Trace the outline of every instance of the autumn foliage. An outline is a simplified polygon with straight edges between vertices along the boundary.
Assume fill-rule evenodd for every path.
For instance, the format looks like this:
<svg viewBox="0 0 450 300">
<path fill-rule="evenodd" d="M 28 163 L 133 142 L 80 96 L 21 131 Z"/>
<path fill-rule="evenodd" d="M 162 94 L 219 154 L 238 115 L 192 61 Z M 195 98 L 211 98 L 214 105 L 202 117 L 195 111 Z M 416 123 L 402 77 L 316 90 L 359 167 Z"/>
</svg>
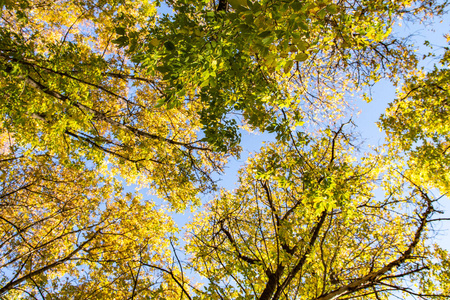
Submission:
<svg viewBox="0 0 450 300">
<path fill-rule="evenodd" d="M 233 0 L 207 1 L 67 0 L 0 0 L 0 299 L 274 299 L 388 299 L 402 295 L 426 299 L 446 299 L 450 293 L 450 255 L 434 241 L 433 226 L 449 220 L 440 216 L 440 204 L 450 190 L 450 57 L 448 47 L 432 71 L 418 68 L 422 59 L 408 39 L 395 34 L 397 22 L 432 22 L 447 12 L 447 2 L 394 0 L 305 1 Z M 386 136 L 385 143 L 368 151 L 353 122 L 359 101 L 370 101 L 370 86 L 384 78 L 400 88 L 377 124 Z M 236 190 L 226 190 L 220 186 L 228 160 L 238 157 L 245 146 L 240 136 L 245 132 L 271 133 L 274 137 L 246 162 L 239 172 Z M 160 13 L 166 6 L 171 14 Z"/>
</svg>

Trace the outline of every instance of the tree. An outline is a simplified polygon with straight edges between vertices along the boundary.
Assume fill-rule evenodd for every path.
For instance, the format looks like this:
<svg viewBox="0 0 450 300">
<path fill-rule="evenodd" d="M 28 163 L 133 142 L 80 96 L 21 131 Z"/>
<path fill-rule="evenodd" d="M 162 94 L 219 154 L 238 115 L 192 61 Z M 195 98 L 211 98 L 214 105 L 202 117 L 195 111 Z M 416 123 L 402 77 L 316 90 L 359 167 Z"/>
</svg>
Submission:
<svg viewBox="0 0 450 300">
<path fill-rule="evenodd" d="M 435 221 L 437 199 L 419 184 L 393 166 L 395 162 L 383 156 L 365 157 L 358 163 L 348 137 L 341 128 L 335 132 L 329 131 L 313 141 L 305 137 L 294 139 L 289 143 L 269 145 L 249 163 L 240 175 L 238 188 L 232 192 L 223 191 L 191 225 L 191 237 L 188 250 L 193 254 L 192 267 L 209 280 L 209 284 L 205 299 L 348 299 L 352 298 L 375 299 L 385 299 L 402 293 L 426 299 L 448 298 L 449 288 L 448 273 L 439 267 L 448 263 L 448 253 L 425 242 L 429 236 L 430 223 Z M 384 195 L 377 195 L 376 187 L 383 187 Z M 433 256 L 438 256 L 440 260 L 435 261 Z"/>
<path fill-rule="evenodd" d="M 440 69 L 436 66 L 432 72 L 427 73 L 420 71 L 407 79 L 402 92 L 397 100 L 391 103 L 385 114 L 381 119 L 381 127 L 386 130 L 391 145 L 406 154 L 409 159 L 408 162 L 415 177 L 429 188 L 438 188 L 446 194 L 450 191 L 449 165 L 450 159 L 449 129 L 446 124 L 449 117 L 448 103 L 449 99 L 449 71 L 450 53 L 448 48 L 442 59 Z"/>
<path fill-rule="evenodd" d="M 140 67 L 129 61 L 130 56 L 111 44 L 121 31 L 119 26 L 127 26 L 128 32 L 144 26 L 154 12 L 153 6 L 140 1 L 110 2 L 95 2 L 61 1 L 54 4 L 24 1 L 18 4 L 7 3 L 1 32 L 2 42 L 2 95 L 7 100 L 2 102 L 3 121 L 5 126 L 19 144 L 27 144 L 65 156 L 76 153 L 98 165 L 107 158 L 121 176 L 133 180 L 140 174 L 153 179 L 148 182 L 162 197 L 170 198 L 175 207 L 182 209 L 191 202 L 196 202 L 195 195 L 208 188 L 208 176 L 214 170 L 220 169 L 222 162 L 220 155 L 211 152 L 196 136 L 199 124 L 196 120 L 197 109 L 190 108 L 193 104 L 174 110 L 165 110 L 154 107 L 160 95 L 158 78 L 150 77 L 140 77 Z"/>
<path fill-rule="evenodd" d="M 82 162 L 71 159 L 71 164 L 63 164 L 58 157 L 37 151 L 21 151 L 10 144 L 6 138 L 6 143 L 2 144 L 3 152 L 0 157 L 2 186 L 0 192 L 2 210 L 0 214 L 2 238 L 0 246 L 2 277 L 1 294 L 8 293 L 9 297 L 52 298 L 110 298 L 115 296 L 123 298 L 136 291 L 137 287 L 133 280 L 146 284 L 154 281 L 150 274 L 139 274 L 143 269 L 142 263 L 158 263 L 164 255 L 163 250 L 168 244 L 167 234 L 175 230 L 174 224 L 164 211 L 156 208 L 152 203 L 143 201 L 136 195 L 124 194 L 122 186 L 117 180 L 101 174 L 98 170 L 86 168 Z M 152 295 L 152 290 L 139 291 L 141 295 Z M 159 231 L 162 226 L 166 231 Z"/>
<path fill-rule="evenodd" d="M 159 1 L 109 0 L 62 0 L 58 1 L 24 0 L 1 2 L 0 39 L 1 180 L 0 201 L 1 255 L 0 294 L 4 298 L 133 299 L 326 299 L 362 297 L 378 300 L 403 293 L 428 299 L 445 298 L 449 293 L 448 252 L 432 244 L 432 225 L 442 219 L 436 217 L 438 199 L 432 192 L 448 193 L 448 52 L 442 60 L 443 65 L 431 72 L 418 71 L 413 45 L 391 33 L 396 20 L 425 20 L 444 13 L 448 4 L 429 1 L 192 1 L 165 1 L 174 10 L 172 15 L 157 16 Z M 359 153 L 350 120 L 354 107 L 349 94 L 359 95 L 383 76 L 404 87 L 380 121 L 380 127 L 386 131 L 389 143 L 370 154 Z M 274 143 L 268 144 L 243 167 L 236 191 L 221 191 L 210 203 L 201 206 L 200 196 L 219 190 L 215 180 L 230 156 L 239 156 L 241 129 L 275 133 Z M 189 207 L 197 212 L 195 220 L 186 226 L 186 238 L 170 216 Z M 124 191 L 124 182 L 149 188 L 168 205 Z M 198 274 L 207 278 L 204 288 L 194 283 Z"/>
</svg>

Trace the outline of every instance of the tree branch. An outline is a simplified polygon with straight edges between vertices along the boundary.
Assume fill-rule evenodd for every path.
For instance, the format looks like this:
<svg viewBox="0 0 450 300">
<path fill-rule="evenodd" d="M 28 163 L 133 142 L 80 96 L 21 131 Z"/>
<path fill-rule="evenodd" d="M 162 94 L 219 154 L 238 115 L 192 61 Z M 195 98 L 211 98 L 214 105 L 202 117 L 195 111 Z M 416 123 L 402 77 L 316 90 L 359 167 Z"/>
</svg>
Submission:
<svg viewBox="0 0 450 300">
<path fill-rule="evenodd" d="M 101 230 L 99 229 L 88 239 L 78 246 L 75 250 L 70 253 L 64 258 L 57 261 L 46 266 L 31 272 L 26 275 L 25 275 L 18 279 L 11 281 L 7 284 L 4 287 L 0 288 L 0 295 L 1 295 L 14 288 L 21 283 L 35 276 L 53 268 L 59 265 L 64 263 L 69 260 L 80 251 L 95 238 Z"/>
</svg>

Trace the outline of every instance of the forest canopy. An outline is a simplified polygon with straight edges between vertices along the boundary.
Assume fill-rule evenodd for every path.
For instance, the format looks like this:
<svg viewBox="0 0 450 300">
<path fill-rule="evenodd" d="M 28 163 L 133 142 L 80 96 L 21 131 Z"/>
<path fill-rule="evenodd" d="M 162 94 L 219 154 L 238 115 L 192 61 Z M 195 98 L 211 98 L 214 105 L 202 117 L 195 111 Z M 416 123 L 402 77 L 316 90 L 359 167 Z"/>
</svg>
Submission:
<svg viewBox="0 0 450 300">
<path fill-rule="evenodd" d="M 447 46 L 437 47 L 426 41 L 427 53 L 423 56 L 414 45 L 414 37 L 399 35 L 398 24 L 432 24 L 447 14 L 447 1 L 367 0 L 280 0 L 159 1 L 115 0 L 0 0 L 0 299 L 375 299 L 391 299 L 403 296 L 418 299 L 448 299 L 450 294 L 450 253 L 436 242 L 436 228 L 449 221 L 440 209 L 450 190 L 450 34 L 441 38 Z M 382 79 L 397 87 L 396 98 L 389 103 L 377 123 L 386 140 L 369 149 L 354 123 L 359 103 L 372 101 L 371 87 Z M 249 132 L 271 134 L 271 141 L 266 143 L 242 165 L 236 179 L 225 178 L 224 171 L 230 161 L 240 157 L 244 146 L 242 135 Z M 236 189 L 222 188 L 220 179 L 236 180 Z M 425 61 L 435 64 L 432 68 L 422 68 Z"/>
</svg>

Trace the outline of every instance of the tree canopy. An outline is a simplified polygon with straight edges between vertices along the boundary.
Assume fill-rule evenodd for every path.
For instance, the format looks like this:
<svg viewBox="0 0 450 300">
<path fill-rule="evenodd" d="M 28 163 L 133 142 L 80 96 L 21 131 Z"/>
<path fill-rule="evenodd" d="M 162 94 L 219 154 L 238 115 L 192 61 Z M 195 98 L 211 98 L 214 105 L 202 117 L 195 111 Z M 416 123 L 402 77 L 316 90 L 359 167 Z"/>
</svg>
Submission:
<svg viewBox="0 0 450 300">
<path fill-rule="evenodd" d="M 420 56 L 410 39 L 395 33 L 398 22 L 431 22 L 447 13 L 447 1 L 367 0 L 334 1 L 260 0 L 179 1 L 93 0 L 0 0 L 0 298 L 10 299 L 377 299 L 407 296 L 422 299 L 447 299 L 450 294 L 450 253 L 435 242 L 434 226 L 447 221 L 439 207 L 450 191 L 450 48 L 432 49 L 429 56 L 440 56 L 431 70 L 419 66 L 428 56 Z M 353 122 L 360 101 L 371 101 L 370 88 L 384 78 L 399 88 L 395 97 L 377 123 L 385 136 L 385 143 L 368 151 Z M 241 134 L 246 131 L 274 134 L 271 142 L 266 143 L 240 169 L 235 190 L 222 189 L 219 181 L 229 160 L 240 156 L 242 149 Z M 174 221 L 187 212 L 194 215 L 192 220 Z M 161 6 L 169 7 L 171 14 L 160 14 Z M 140 191 L 150 191 L 154 197 L 143 196 Z M 135 185 L 139 191 L 132 192 L 128 185 Z"/>
</svg>

